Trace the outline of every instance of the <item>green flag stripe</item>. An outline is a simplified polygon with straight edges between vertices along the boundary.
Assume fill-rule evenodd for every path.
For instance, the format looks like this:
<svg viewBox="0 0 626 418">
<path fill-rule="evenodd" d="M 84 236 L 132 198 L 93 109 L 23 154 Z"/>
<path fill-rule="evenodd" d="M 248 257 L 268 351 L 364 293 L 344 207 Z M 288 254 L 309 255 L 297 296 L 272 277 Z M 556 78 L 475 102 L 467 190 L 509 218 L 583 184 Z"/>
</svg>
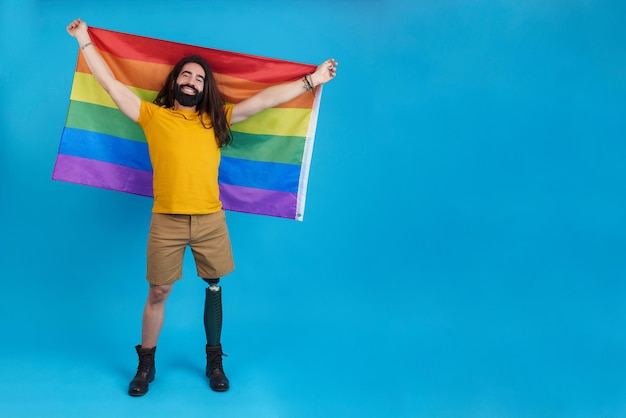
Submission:
<svg viewBox="0 0 626 418">
<path fill-rule="evenodd" d="M 306 137 L 296 136 L 263 135 L 233 131 L 233 141 L 228 147 L 221 149 L 224 156 L 250 160 L 291 164 L 301 164 Z M 66 125 L 67 127 L 100 133 L 125 139 L 141 142 L 146 142 L 143 130 L 135 123 L 122 114 L 118 109 L 71 100 Z"/>
<path fill-rule="evenodd" d="M 100 133 L 141 142 L 146 142 L 143 131 L 138 125 L 121 113 L 118 109 L 71 100 L 66 123 L 67 127 Z"/>
<path fill-rule="evenodd" d="M 288 136 L 258 135 L 239 132 L 233 132 L 233 140 L 229 146 L 222 149 L 222 155 L 236 158 L 252 160 L 301 165 L 306 137 Z"/>
</svg>

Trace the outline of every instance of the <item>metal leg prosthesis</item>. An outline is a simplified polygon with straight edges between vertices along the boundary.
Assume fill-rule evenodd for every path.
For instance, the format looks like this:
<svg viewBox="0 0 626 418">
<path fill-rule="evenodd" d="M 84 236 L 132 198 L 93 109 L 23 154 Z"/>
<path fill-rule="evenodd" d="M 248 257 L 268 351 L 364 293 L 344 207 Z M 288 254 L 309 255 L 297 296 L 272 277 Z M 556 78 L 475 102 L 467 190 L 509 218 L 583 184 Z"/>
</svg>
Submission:
<svg viewBox="0 0 626 418">
<path fill-rule="evenodd" d="M 211 346 L 216 346 L 220 344 L 222 324 L 222 296 L 221 287 L 217 286 L 218 279 L 205 279 L 210 285 L 206 290 L 206 294 L 204 314 L 204 323 L 207 341 L 207 344 Z"/>
<path fill-rule="evenodd" d="M 222 364 L 222 356 L 225 356 L 220 342 L 222 325 L 222 296 L 221 287 L 217 286 L 219 279 L 204 279 L 210 286 L 206 289 L 206 293 L 204 317 L 204 323 L 207 340 L 206 351 L 207 357 L 206 376 L 209 378 L 211 390 L 221 392 L 229 390 L 229 381 L 224 372 Z"/>
</svg>

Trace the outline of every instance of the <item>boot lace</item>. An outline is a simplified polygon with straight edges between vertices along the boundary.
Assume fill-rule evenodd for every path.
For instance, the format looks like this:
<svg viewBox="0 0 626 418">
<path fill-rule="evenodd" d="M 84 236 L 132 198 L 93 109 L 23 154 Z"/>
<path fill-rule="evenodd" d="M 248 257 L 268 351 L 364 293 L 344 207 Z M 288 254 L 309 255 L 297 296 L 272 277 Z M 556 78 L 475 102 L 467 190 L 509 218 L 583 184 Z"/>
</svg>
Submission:
<svg viewBox="0 0 626 418">
<path fill-rule="evenodd" d="M 154 356 L 151 354 L 145 354 L 139 356 L 139 363 L 137 371 L 140 372 L 149 372 L 154 363 Z"/>
<path fill-rule="evenodd" d="M 221 370 L 223 369 L 222 362 L 222 356 L 228 357 L 228 355 L 223 353 L 221 350 L 212 350 L 208 352 L 209 358 L 209 362 L 211 370 L 217 369 Z"/>
</svg>

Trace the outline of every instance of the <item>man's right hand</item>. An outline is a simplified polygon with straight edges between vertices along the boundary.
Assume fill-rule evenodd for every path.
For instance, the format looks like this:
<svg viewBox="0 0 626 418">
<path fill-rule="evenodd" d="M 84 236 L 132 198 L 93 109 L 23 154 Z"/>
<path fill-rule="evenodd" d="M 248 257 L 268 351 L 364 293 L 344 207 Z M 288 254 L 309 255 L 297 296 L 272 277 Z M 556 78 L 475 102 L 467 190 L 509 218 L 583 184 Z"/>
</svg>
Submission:
<svg viewBox="0 0 626 418">
<path fill-rule="evenodd" d="M 87 33 L 87 28 L 88 30 L 87 24 L 79 19 L 76 19 L 70 23 L 67 27 L 67 31 L 71 36 L 76 37 L 80 34 L 83 33 Z"/>
</svg>

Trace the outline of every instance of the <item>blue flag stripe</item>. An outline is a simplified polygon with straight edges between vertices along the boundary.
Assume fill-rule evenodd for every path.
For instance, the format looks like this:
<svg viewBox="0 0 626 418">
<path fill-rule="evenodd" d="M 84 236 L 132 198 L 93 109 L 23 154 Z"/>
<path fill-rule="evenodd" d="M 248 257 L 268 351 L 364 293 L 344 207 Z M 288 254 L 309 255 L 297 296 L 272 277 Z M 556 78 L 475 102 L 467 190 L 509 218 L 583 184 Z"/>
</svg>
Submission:
<svg viewBox="0 0 626 418">
<path fill-rule="evenodd" d="M 140 170 L 152 171 L 147 144 L 99 133 L 66 127 L 63 133 L 59 153 L 66 155 L 100 161 Z M 281 163 L 254 161 L 232 157 L 222 156 L 219 174 L 219 182 L 225 184 L 285 192 L 297 193 L 300 176 L 301 165 Z"/>
</svg>

